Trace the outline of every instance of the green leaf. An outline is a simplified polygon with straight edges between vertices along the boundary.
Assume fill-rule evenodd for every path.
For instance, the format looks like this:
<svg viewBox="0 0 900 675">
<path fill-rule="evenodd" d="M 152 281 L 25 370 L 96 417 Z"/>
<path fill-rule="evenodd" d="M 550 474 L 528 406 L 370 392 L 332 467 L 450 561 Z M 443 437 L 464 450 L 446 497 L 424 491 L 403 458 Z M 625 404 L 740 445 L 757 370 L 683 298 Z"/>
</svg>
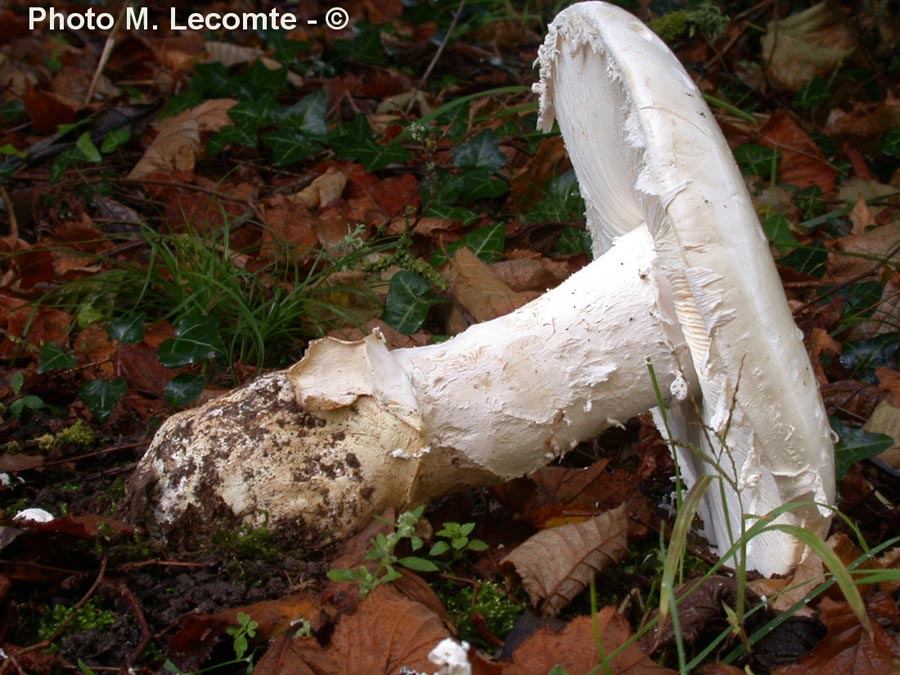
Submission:
<svg viewBox="0 0 900 675">
<path fill-rule="evenodd" d="M 836 417 L 831 417 L 829 420 L 832 428 L 838 435 L 839 439 L 835 447 L 835 466 L 836 478 L 839 482 L 845 477 L 850 466 L 856 462 L 876 456 L 895 445 L 893 437 L 885 434 L 871 433 L 859 428 L 849 427 Z"/>
<path fill-rule="evenodd" d="M 439 571 L 439 568 L 436 564 L 429 560 L 413 556 L 410 556 L 399 559 L 396 563 L 414 571 L 423 572 L 430 572 Z"/>
<path fill-rule="evenodd" d="M 355 570 L 349 569 L 332 569 L 327 572 L 328 578 L 335 581 L 348 582 L 356 582 L 359 578 L 358 574 Z"/>
<path fill-rule="evenodd" d="M 885 132 L 881 138 L 880 149 L 882 153 L 888 156 L 896 158 L 900 158 L 900 127 L 893 127 Z"/>
<path fill-rule="evenodd" d="M 123 315 L 111 320 L 107 324 L 107 333 L 111 339 L 116 340 L 125 344 L 132 344 L 140 342 L 145 337 L 145 329 L 146 315 L 142 312 L 137 312 Z"/>
<path fill-rule="evenodd" d="M 106 315 L 89 303 L 80 306 L 76 315 L 76 321 L 80 329 L 84 329 L 93 324 L 104 319 Z"/>
<path fill-rule="evenodd" d="M 87 161 L 94 163 L 98 163 L 102 160 L 102 156 L 91 138 L 90 132 L 86 131 L 79 136 L 76 142 L 76 147 Z"/>
<path fill-rule="evenodd" d="M 429 552 L 429 556 L 435 557 L 442 555 L 447 552 L 450 548 L 449 544 L 445 541 L 438 541 L 430 548 Z"/>
<path fill-rule="evenodd" d="M 263 136 L 263 141 L 271 150 L 275 164 L 279 166 L 288 166 L 301 161 L 321 151 L 321 144 L 309 138 L 306 134 L 286 129 L 279 129 Z"/>
<path fill-rule="evenodd" d="M 196 400 L 203 392 L 206 382 L 206 378 L 203 374 L 181 373 L 165 384 L 164 393 L 164 399 L 167 405 L 174 407 L 182 407 L 187 405 Z"/>
<path fill-rule="evenodd" d="M 563 666 L 559 665 L 555 665 L 548 673 L 548 675 L 569 675 Z"/>
<path fill-rule="evenodd" d="M 876 369 L 880 367 L 895 368 L 897 352 L 900 347 L 900 333 L 894 332 L 880 335 L 873 338 L 866 338 L 843 343 L 840 359 L 841 365 L 850 370 L 853 377 L 869 383 L 877 383 Z"/>
<path fill-rule="evenodd" d="M 13 401 L 9 406 L 10 415 L 15 418 L 19 418 L 26 409 L 31 411 L 38 410 L 47 407 L 45 402 L 39 396 L 31 395 L 26 395 Z"/>
<path fill-rule="evenodd" d="M 431 285 L 424 277 L 413 271 L 405 270 L 395 274 L 391 279 L 388 293 L 385 304 L 383 319 L 389 326 L 402 333 L 408 335 L 419 329 L 425 321 L 430 307 L 437 302 L 431 292 Z"/>
<path fill-rule="evenodd" d="M 50 168 L 49 177 L 51 184 L 58 182 L 70 166 L 77 164 L 83 161 L 84 157 L 79 148 L 73 146 L 68 148 L 59 154 L 53 161 Z"/>
<path fill-rule="evenodd" d="M 780 154 L 775 150 L 755 143 L 745 143 L 735 148 L 734 152 L 734 156 L 744 174 L 749 175 L 754 175 L 767 178 L 771 176 L 773 164 L 777 163 Z"/>
<path fill-rule="evenodd" d="M 255 129 L 271 123 L 280 107 L 274 96 L 264 96 L 238 102 L 227 111 L 235 126 L 246 130 Z"/>
<path fill-rule="evenodd" d="M 481 260 L 488 263 L 502 260 L 505 247 L 505 223 L 499 222 L 472 231 L 457 241 L 450 244 L 443 250 L 436 252 L 430 261 L 431 266 L 438 267 L 447 263 L 449 259 L 458 248 L 467 247 Z"/>
<path fill-rule="evenodd" d="M 111 153 L 127 142 L 131 137 L 131 132 L 128 128 L 121 127 L 110 131 L 103 139 L 100 150 L 105 154 Z"/>
<path fill-rule="evenodd" d="M 473 139 L 456 147 L 453 154 L 455 167 L 470 169 L 485 168 L 491 170 L 498 170 L 507 163 L 508 159 L 500 149 L 498 139 L 491 129 L 485 129 Z"/>
<path fill-rule="evenodd" d="M 77 367 L 77 361 L 75 357 L 67 352 L 58 344 L 53 342 L 49 342 L 42 345 L 40 349 L 37 373 L 41 374 L 57 370 L 72 369 Z"/>
<path fill-rule="evenodd" d="M 482 540 L 477 539 L 470 540 L 467 548 L 471 551 L 479 552 L 483 551 L 488 550 L 489 547 L 487 543 Z"/>
<path fill-rule="evenodd" d="M 790 221 L 782 214 L 776 213 L 765 218 L 762 224 L 765 233 L 770 243 L 781 252 L 786 252 L 800 245 L 800 243 L 793 234 L 790 227 Z"/>
<path fill-rule="evenodd" d="M 311 136 L 324 136 L 327 132 L 326 118 L 327 100 L 323 88 L 306 96 L 291 107 L 279 109 L 275 120 L 280 128 L 287 128 Z"/>
<path fill-rule="evenodd" d="M 178 367 L 217 357 L 225 353 L 225 348 L 219 330 L 218 322 L 215 318 L 196 315 L 190 315 L 179 320 L 175 325 L 176 337 L 165 341 L 159 346 L 158 357 L 161 364 L 167 367 Z"/>
<path fill-rule="evenodd" d="M 566 223 L 583 220 L 585 212 L 585 205 L 580 192 L 574 170 L 571 169 L 550 179 L 547 185 L 544 199 L 534 206 L 525 216 L 526 222 L 553 222 Z M 589 244 L 587 252 L 591 251 Z"/>
<path fill-rule="evenodd" d="M 386 144 L 379 143 L 375 138 L 364 115 L 359 115 L 351 122 L 343 125 L 330 137 L 329 144 L 331 148 L 338 157 L 360 162 L 369 171 L 377 171 L 392 163 L 401 163 L 406 161 L 410 156 L 409 152 L 398 142 L 394 141 Z"/>
<path fill-rule="evenodd" d="M 24 382 L 24 374 L 20 371 L 15 371 L 9 378 L 8 382 L 13 394 L 18 395 L 22 389 Z"/>
<path fill-rule="evenodd" d="M 111 380 L 92 380 L 85 383 L 79 388 L 79 398 L 88 408 L 99 423 L 105 422 L 127 389 L 127 384 L 124 379 L 118 378 Z"/>
<path fill-rule="evenodd" d="M 828 250 L 820 240 L 810 245 L 804 246 L 799 246 L 788 254 L 779 259 L 779 264 L 793 269 L 813 277 L 820 278 L 824 275 L 828 256 Z"/>
<path fill-rule="evenodd" d="M 793 100 L 793 104 L 796 108 L 809 110 L 817 107 L 824 103 L 828 100 L 830 94 L 827 82 L 820 78 L 813 78 L 808 84 L 795 94 Z"/>
<path fill-rule="evenodd" d="M 255 148 L 258 143 L 258 135 L 256 129 L 252 127 L 226 126 L 208 139 L 206 146 L 206 150 L 209 155 L 214 155 L 218 154 L 224 150 L 230 145 L 235 145 L 244 147 Z"/>
<path fill-rule="evenodd" d="M 343 61 L 356 64 L 369 66 L 382 64 L 386 62 L 386 55 L 381 40 L 381 32 L 379 28 L 366 21 L 358 21 L 355 26 L 354 36 L 348 40 L 337 40 L 331 43 L 336 56 Z"/>
</svg>

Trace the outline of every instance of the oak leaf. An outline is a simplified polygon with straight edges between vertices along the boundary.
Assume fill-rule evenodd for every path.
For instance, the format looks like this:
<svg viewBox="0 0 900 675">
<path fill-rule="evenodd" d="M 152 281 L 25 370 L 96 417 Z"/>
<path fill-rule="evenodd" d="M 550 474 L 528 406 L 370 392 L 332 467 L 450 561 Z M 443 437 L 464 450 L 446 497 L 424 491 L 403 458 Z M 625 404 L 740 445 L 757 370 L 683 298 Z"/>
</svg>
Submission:
<svg viewBox="0 0 900 675">
<path fill-rule="evenodd" d="M 512 566 L 518 574 L 533 603 L 547 616 L 555 615 L 585 589 L 592 578 L 609 564 L 621 560 L 627 549 L 628 518 L 624 505 L 583 522 L 565 525 L 537 533 L 518 547 L 504 559 L 502 564 Z"/>
</svg>

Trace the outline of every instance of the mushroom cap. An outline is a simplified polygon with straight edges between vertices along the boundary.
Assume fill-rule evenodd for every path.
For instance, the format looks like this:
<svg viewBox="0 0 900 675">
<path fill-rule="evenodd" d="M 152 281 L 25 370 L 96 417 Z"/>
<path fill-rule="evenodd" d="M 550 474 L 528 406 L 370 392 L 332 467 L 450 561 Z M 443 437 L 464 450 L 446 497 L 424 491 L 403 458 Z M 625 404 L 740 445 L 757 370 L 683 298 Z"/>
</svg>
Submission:
<svg viewBox="0 0 900 675">
<path fill-rule="evenodd" d="M 742 176 L 723 135 L 696 85 L 663 41 L 626 10 L 601 2 L 584 2 L 569 7 L 555 18 L 539 54 L 540 127 L 548 131 L 557 118 L 584 197 L 596 256 L 605 252 L 615 238 L 646 222 L 656 244 L 658 272 L 668 283 L 674 321 L 686 338 L 702 394 L 700 401 L 685 401 L 656 417 L 662 433 L 669 434 L 688 484 L 704 472 L 723 476 L 722 489 L 714 484 L 708 491 L 701 513 L 708 538 L 724 554 L 748 526 L 745 515 L 763 516 L 787 502 L 805 502 L 776 521 L 797 524 L 826 535 L 835 491 L 832 434 L 799 329 L 795 326 L 765 237 Z M 766 574 L 786 572 L 804 553 L 802 542 L 773 530 L 748 542 L 746 565 Z"/>
</svg>

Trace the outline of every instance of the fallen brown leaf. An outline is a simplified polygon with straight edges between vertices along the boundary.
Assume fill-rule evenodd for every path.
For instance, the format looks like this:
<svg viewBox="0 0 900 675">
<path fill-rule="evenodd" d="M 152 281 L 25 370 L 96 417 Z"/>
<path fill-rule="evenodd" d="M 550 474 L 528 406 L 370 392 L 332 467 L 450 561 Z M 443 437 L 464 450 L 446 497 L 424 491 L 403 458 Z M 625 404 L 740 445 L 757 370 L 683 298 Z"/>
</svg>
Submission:
<svg viewBox="0 0 900 675">
<path fill-rule="evenodd" d="M 546 616 L 555 615 L 585 589 L 592 578 L 609 564 L 614 564 L 622 559 L 627 549 L 628 518 L 624 505 L 583 522 L 570 524 L 539 532 L 519 546 L 502 561 L 502 565 L 511 565 L 519 576 L 534 605 Z"/>
<path fill-rule="evenodd" d="M 506 314 L 513 311 L 536 297 L 534 292 L 519 293 L 514 291 L 505 283 L 483 262 L 466 247 L 460 247 L 455 253 L 444 273 L 449 285 L 449 292 L 454 301 L 474 323 L 480 323 Z"/>
<path fill-rule="evenodd" d="M 548 628 L 542 628 L 535 633 L 514 652 L 511 664 L 504 669 L 503 675 L 546 675 L 556 665 L 562 666 L 569 675 L 585 675 L 608 671 L 616 675 L 670 675 L 676 672 L 653 662 L 636 644 L 631 644 L 609 664 L 609 671 L 597 670 L 600 659 L 595 634 L 600 636 L 599 640 L 605 653 L 609 654 L 623 645 L 631 638 L 631 632 L 626 620 L 616 612 L 615 607 L 605 607 L 594 617 L 584 616 L 574 619 L 560 633 Z"/>
<path fill-rule="evenodd" d="M 882 615 L 884 619 L 893 623 L 894 631 L 888 632 L 879 621 L 872 621 L 872 637 L 868 635 L 847 603 L 824 598 L 819 606 L 820 619 L 827 627 L 828 631 L 826 636 L 811 653 L 794 664 L 774 670 L 773 675 L 868 675 L 896 673 L 900 657 L 900 640 L 896 635 L 896 606 L 886 594 L 881 593 L 866 603 L 871 614 Z"/>
<path fill-rule="evenodd" d="M 777 110 L 769 118 L 760 132 L 759 142 L 778 151 L 781 155 L 778 167 L 778 177 L 780 181 L 802 188 L 818 185 L 826 195 L 834 190 L 837 173 L 817 145 L 784 110 Z"/>
<path fill-rule="evenodd" d="M 356 612 L 340 619 L 328 650 L 337 666 L 336 673 L 347 675 L 400 675 L 403 668 L 421 672 L 433 672 L 434 664 L 429 661 L 428 655 L 439 642 L 450 635 L 446 626 L 436 614 L 425 606 L 406 597 L 391 585 L 382 585 L 368 595 Z"/>
</svg>

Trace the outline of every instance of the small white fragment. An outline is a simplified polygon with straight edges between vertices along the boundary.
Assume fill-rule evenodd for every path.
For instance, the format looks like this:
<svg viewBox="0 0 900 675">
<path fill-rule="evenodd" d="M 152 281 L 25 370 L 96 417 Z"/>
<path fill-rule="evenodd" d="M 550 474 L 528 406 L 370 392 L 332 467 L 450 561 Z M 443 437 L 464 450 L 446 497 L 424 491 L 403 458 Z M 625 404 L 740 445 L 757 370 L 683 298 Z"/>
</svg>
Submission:
<svg viewBox="0 0 900 675">
<path fill-rule="evenodd" d="M 382 330 L 379 326 L 375 326 L 372 330 L 373 335 L 379 340 L 383 343 L 387 343 L 386 338 Z"/>
<path fill-rule="evenodd" d="M 670 385 L 670 392 L 678 402 L 686 400 L 688 393 L 688 386 L 683 375 L 680 371 L 676 373 L 674 378 Z"/>
<path fill-rule="evenodd" d="M 428 658 L 431 662 L 438 666 L 440 670 L 433 675 L 471 675 L 471 665 L 467 655 L 469 644 L 464 641 L 458 643 L 450 638 L 445 638 L 429 653 Z"/>
<path fill-rule="evenodd" d="M 8 486 L 11 484 L 11 480 L 9 474 L 5 473 L 0 473 L 0 485 L 4 486 Z"/>
<path fill-rule="evenodd" d="M 49 522 L 54 520 L 55 516 L 43 509 L 37 508 L 28 508 L 17 513 L 13 518 L 14 521 Z"/>
<path fill-rule="evenodd" d="M 605 420 L 609 426 L 613 426 L 623 430 L 627 429 L 624 423 L 614 418 L 609 417 Z"/>
<path fill-rule="evenodd" d="M 412 459 L 412 455 L 406 451 L 402 448 L 396 448 L 389 453 L 391 457 L 408 460 L 408 459 Z"/>
<path fill-rule="evenodd" d="M 583 406 L 583 410 L 586 414 L 592 410 L 592 401 L 593 400 L 590 399 L 586 400 Z"/>
</svg>

